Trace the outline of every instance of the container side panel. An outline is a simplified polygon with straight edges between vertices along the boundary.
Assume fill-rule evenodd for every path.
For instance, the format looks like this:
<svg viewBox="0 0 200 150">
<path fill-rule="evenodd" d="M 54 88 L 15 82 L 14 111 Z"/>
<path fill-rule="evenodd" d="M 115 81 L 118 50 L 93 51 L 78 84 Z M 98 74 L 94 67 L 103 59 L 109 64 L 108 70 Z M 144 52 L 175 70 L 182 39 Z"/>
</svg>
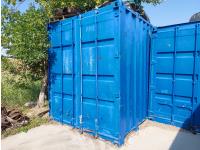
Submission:
<svg viewBox="0 0 200 150">
<path fill-rule="evenodd" d="M 153 36 L 151 54 L 152 52 L 151 61 L 151 81 L 150 90 L 151 88 L 150 103 L 151 103 L 150 108 L 149 114 L 152 119 L 162 122 L 170 124 L 188 129 L 193 127 L 194 122 L 198 122 L 199 119 L 197 113 L 199 114 L 199 97 L 196 91 L 200 91 L 198 86 L 199 66 L 199 24 L 186 24 L 177 26 L 162 28 L 158 28 L 158 30 Z"/>
<path fill-rule="evenodd" d="M 136 130 L 141 123 L 146 119 L 147 115 L 148 88 L 148 73 L 149 69 L 148 65 L 149 50 L 150 32 L 152 28 L 149 24 L 145 22 L 138 16 L 132 13 L 131 11 L 124 9 L 121 15 L 121 46 L 120 50 L 121 50 L 120 54 L 121 62 L 120 61 L 121 67 L 121 102 L 120 106 L 121 110 L 120 109 L 121 115 L 121 136 L 124 138 L 132 129 Z"/>
<path fill-rule="evenodd" d="M 129 55 L 131 54 L 131 50 L 130 50 L 132 35 L 128 32 L 133 33 L 133 28 L 131 25 L 131 20 L 132 14 L 124 9 L 122 9 L 120 15 L 120 42 L 120 74 L 121 88 L 120 93 L 121 91 L 120 112 L 120 126 L 121 142 L 124 142 L 125 134 L 127 131 L 129 127 L 130 130 L 131 126 L 131 120 L 130 114 L 131 115 L 129 112 L 131 111 L 129 107 L 126 106 L 131 105 L 133 105 L 128 100 L 130 96 L 129 85 L 130 75 L 129 70 L 130 72 L 130 59 Z M 130 122 L 130 123 L 127 123 L 128 118 Z"/>
</svg>

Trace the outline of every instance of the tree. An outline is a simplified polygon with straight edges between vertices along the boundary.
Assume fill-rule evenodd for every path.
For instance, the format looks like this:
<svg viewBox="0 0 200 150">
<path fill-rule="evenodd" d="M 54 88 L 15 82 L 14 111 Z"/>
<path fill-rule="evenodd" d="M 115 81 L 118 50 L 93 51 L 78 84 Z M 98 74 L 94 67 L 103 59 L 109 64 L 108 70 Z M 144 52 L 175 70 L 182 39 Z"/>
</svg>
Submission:
<svg viewBox="0 0 200 150">
<path fill-rule="evenodd" d="M 93 8 L 100 3 L 106 0 L 72 0 L 74 1 L 66 0 L 55 1 L 53 0 L 49 1 L 43 0 L 36 0 L 45 10 L 47 14 L 49 17 L 53 17 L 53 13 L 56 7 L 57 8 L 72 7 L 77 8 L 83 11 L 86 11 L 92 8 Z"/>
<path fill-rule="evenodd" d="M 47 13 L 48 17 L 53 17 L 53 12 L 55 8 L 71 7 L 78 8 L 83 11 L 86 11 L 107 1 L 110 1 L 108 0 L 47 0 L 35 0 L 35 2 L 36 2 L 45 9 L 45 13 Z M 136 3 L 136 4 L 147 3 L 155 5 L 160 3 L 164 0 L 126 0 L 128 1 Z M 16 5 L 17 2 L 23 2 L 27 0 L 6 0 L 8 3 Z"/>
<path fill-rule="evenodd" d="M 46 11 L 49 17 L 53 17 L 53 12 L 55 8 L 71 7 L 78 8 L 83 11 L 86 11 L 91 9 L 94 8 L 99 5 L 110 0 L 61 0 L 57 1 L 53 0 L 48 1 L 44 0 L 36 0 Z M 141 3 L 147 3 L 155 5 L 160 3 L 164 0 L 126 0 L 129 1 L 134 1 L 134 3 L 141 5 Z"/>
<path fill-rule="evenodd" d="M 2 8 L 2 48 L 8 49 L 7 53 L 22 61 L 27 67 L 27 70 L 31 71 L 34 78 L 43 78 L 42 82 L 42 86 L 40 94 L 38 101 L 38 105 L 42 107 L 44 103 L 45 91 L 47 87 L 47 59 L 48 39 L 46 26 L 48 21 L 48 17 L 42 8 L 36 8 L 31 5 L 25 13 L 21 13 L 20 11 L 15 9 L 12 5 L 3 5 Z"/>
</svg>

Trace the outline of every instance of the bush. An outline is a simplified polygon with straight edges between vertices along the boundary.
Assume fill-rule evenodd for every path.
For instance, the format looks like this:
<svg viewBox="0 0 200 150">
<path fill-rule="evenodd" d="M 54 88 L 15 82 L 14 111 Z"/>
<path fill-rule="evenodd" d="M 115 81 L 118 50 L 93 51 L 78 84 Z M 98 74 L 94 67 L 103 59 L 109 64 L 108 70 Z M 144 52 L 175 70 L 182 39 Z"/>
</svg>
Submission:
<svg viewBox="0 0 200 150">
<path fill-rule="evenodd" d="M 14 66 L 16 64 L 10 64 L 13 66 L 12 69 L 11 69 L 7 67 L 5 68 L 5 61 L 4 63 L 3 61 L 2 74 L 2 94 L 1 96 L 2 104 L 7 106 L 10 107 L 23 107 L 26 102 L 31 101 L 36 101 L 38 97 L 40 91 L 40 87 L 41 81 L 39 80 L 33 80 L 33 79 L 26 76 L 25 73 L 23 73 L 19 71 L 13 70 L 13 68 L 18 68 Z M 6 63 L 10 63 L 9 62 L 6 62 Z"/>
</svg>

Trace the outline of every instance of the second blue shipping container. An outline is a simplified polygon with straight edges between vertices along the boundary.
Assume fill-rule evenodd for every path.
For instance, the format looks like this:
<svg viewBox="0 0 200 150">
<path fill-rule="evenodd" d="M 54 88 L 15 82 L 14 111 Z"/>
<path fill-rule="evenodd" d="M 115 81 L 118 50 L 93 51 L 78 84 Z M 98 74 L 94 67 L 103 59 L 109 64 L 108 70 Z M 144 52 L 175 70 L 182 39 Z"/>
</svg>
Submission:
<svg viewBox="0 0 200 150">
<path fill-rule="evenodd" d="M 193 23 L 189 23 L 174 25 L 163 27 L 158 28 L 154 31 L 152 36 L 151 53 L 150 94 L 149 109 L 149 113 L 150 119 L 160 122 L 169 124 L 195 131 L 200 131 L 200 22 L 195 22 Z"/>
</svg>

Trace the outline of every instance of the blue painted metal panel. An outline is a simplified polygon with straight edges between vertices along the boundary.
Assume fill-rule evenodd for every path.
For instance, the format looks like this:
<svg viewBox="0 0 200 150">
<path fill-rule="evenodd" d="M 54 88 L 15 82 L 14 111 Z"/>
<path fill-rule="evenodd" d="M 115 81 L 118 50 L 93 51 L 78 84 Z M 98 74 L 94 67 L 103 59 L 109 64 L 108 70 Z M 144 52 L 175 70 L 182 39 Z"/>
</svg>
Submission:
<svg viewBox="0 0 200 150">
<path fill-rule="evenodd" d="M 137 129 L 139 124 L 143 122 L 147 115 L 148 83 L 148 75 L 149 69 L 148 65 L 149 47 L 150 36 L 152 28 L 150 24 L 144 20 L 136 13 L 126 8 L 118 2 L 114 2 L 109 5 L 80 15 L 75 17 L 63 20 L 49 25 L 49 32 L 51 47 L 49 50 L 49 90 L 50 114 L 52 118 L 60 122 L 79 128 L 83 132 L 87 132 L 91 134 L 111 141 L 118 144 L 123 144 L 125 136 L 133 129 Z"/>
<path fill-rule="evenodd" d="M 75 49 L 74 37 L 75 35 L 75 21 L 77 17 L 75 17 L 70 19 L 61 21 L 50 25 L 49 34 L 51 44 L 51 48 L 49 50 L 49 88 L 50 110 L 50 115 L 56 120 L 67 124 L 74 125 L 75 109 L 76 108 L 74 103 L 75 95 L 75 90 L 76 86 L 75 81 L 75 73 L 77 73 L 73 70 L 75 69 L 74 63 L 75 55 L 74 57 Z"/>
<path fill-rule="evenodd" d="M 121 120 L 120 125 L 121 123 L 121 134 L 122 140 L 132 129 L 137 130 L 139 125 L 147 118 L 148 89 L 149 55 L 150 35 L 151 37 L 152 26 L 148 23 L 141 19 L 138 15 L 133 12 L 123 8 L 121 16 L 121 31 L 122 29 L 121 35 L 120 50 L 121 48 L 120 57 L 120 63 L 121 67 L 120 74 L 120 82 L 121 88 L 120 95 L 121 111 L 120 109 Z"/>
<path fill-rule="evenodd" d="M 164 123 L 166 123 L 180 127 L 188 129 L 194 128 L 195 130 L 200 129 L 200 93 L 200 86 L 199 88 L 200 80 L 199 81 L 200 70 L 200 23 L 190 23 L 186 24 L 183 24 L 159 28 L 153 33 L 151 55 L 151 74 L 149 115 L 151 119 Z"/>
</svg>

